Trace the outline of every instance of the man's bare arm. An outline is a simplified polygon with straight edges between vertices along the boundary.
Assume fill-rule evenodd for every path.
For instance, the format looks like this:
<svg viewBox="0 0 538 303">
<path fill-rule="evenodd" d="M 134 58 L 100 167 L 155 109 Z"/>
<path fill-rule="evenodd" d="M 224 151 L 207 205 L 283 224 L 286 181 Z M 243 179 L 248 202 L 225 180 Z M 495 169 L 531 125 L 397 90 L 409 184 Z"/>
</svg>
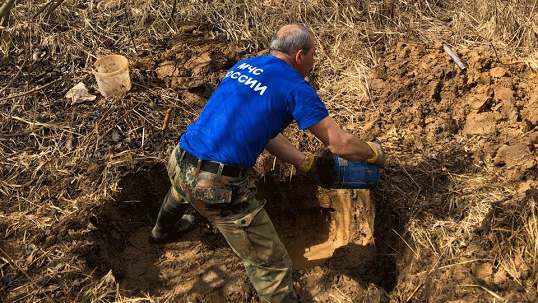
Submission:
<svg viewBox="0 0 538 303">
<path fill-rule="evenodd" d="M 324 143 L 324 144 L 332 153 L 349 160 L 354 161 L 367 161 L 381 165 L 384 161 L 384 156 L 380 146 L 379 147 L 373 146 L 366 142 L 347 132 L 340 128 L 332 118 L 327 117 L 308 129 L 318 138 Z M 308 157 L 289 142 L 281 133 L 274 138 L 270 140 L 266 146 L 266 150 L 284 162 L 292 164 L 301 170 L 306 171 L 311 167 L 313 157 Z M 376 153 L 373 152 L 376 148 Z"/>
<path fill-rule="evenodd" d="M 372 149 L 368 144 L 355 136 L 345 131 L 330 117 L 327 117 L 316 124 L 309 128 L 309 129 L 317 138 L 321 140 L 328 149 L 333 153 L 345 159 L 353 161 L 364 161 L 370 159 L 374 156 Z"/>
<path fill-rule="evenodd" d="M 284 162 L 292 164 L 297 167 L 299 167 L 305 158 L 305 154 L 299 151 L 286 137 L 279 133 L 277 136 L 270 140 L 266 146 L 266 150 L 276 157 L 280 160 Z"/>
</svg>

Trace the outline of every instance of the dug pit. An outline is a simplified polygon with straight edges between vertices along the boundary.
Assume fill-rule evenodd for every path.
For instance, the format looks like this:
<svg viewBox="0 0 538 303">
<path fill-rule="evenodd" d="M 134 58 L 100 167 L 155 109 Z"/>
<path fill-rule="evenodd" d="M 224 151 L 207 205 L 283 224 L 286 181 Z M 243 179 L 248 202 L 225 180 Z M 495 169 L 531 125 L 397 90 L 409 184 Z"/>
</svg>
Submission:
<svg viewBox="0 0 538 303">
<path fill-rule="evenodd" d="M 244 300 L 254 295 L 239 259 L 235 256 L 223 238 L 203 218 L 199 217 L 195 228 L 175 242 L 162 247 L 148 243 L 148 237 L 169 183 L 164 167 L 159 165 L 124 177 L 118 186 L 122 189 L 114 201 L 106 203 L 94 212 L 90 221 L 95 227 L 90 236 L 94 244 L 86 257 L 88 265 L 104 276 L 110 270 L 122 288 L 137 293 L 148 293 L 156 295 L 164 291 L 173 293 L 175 299 L 198 298 L 219 302 L 220 298 L 236 301 Z M 297 269 L 303 270 L 322 263 L 334 255 L 333 264 L 341 268 L 354 268 L 374 257 L 373 240 L 374 208 L 367 191 L 336 190 L 329 191 L 319 188 L 298 177 L 289 182 L 279 182 L 267 176 L 258 181 L 259 196 L 267 201 L 266 208 Z"/>
<path fill-rule="evenodd" d="M 267 177 L 257 185 L 260 198 L 267 201 L 267 209 L 278 232 L 281 239 L 287 248 L 296 269 L 308 268 L 322 263 L 337 254 L 344 267 L 357 266 L 362 262 L 369 260 L 374 255 L 372 250 L 374 242 L 373 231 L 375 212 L 369 191 L 365 190 L 329 190 L 320 188 L 300 176 L 296 176 L 289 182 L 279 182 Z M 346 248 L 346 253 L 338 253 Z M 355 246 L 359 249 L 350 249 Z"/>
</svg>

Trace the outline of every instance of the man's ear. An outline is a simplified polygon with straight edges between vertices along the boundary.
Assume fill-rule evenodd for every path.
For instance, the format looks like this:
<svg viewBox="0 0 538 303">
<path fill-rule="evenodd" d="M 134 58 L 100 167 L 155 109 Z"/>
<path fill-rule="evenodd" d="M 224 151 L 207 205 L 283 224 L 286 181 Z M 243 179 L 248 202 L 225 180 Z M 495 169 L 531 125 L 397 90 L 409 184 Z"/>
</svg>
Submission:
<svg viewBox="0 0 538 303">
<path fill-rule="evenodd" d="M 304 53 L 302 49 L 300 49 L 296 52 L 295 56 L 295 60 L 297 64 L 301 64 L 303 60 L 303 57 Z"/>
</svg>

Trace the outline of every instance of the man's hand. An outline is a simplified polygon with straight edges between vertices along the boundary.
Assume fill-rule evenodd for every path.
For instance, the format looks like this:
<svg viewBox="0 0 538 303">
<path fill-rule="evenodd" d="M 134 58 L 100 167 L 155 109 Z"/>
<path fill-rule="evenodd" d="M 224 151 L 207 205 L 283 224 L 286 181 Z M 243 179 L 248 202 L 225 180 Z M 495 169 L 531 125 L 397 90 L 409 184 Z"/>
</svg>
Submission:
<svg viewBox="0 0 538 303">
<path fill-rule="evenodd" d="M 366 142 L 370 147 L 372 151 L 373 155 L 371 158 L 367 159 L 367 162 L 373 164 L 380 165 L 378 166 L 383 166 L 385 162 L 385 156 L 384 152 L 380 143 L 376 142 Z"/>
</svg>

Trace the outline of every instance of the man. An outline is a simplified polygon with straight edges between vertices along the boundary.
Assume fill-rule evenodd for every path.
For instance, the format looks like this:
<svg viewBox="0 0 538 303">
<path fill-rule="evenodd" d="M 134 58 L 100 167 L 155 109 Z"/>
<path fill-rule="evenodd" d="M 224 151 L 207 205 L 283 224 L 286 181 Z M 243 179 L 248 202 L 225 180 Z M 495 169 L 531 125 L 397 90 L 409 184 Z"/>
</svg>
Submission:
<svg viewBox="0 0 538 303">
<path fill-rule="evenodd" d="M 264 208 L 264 201 L 258 201 L 255 197 L 254 177 L 251 169 L 260 153 L 265 149 L 283 161 L 295 165 L 301 172 L 310 173 L 316 159 L 299 151 L 281 133 L 294 119 L 301 130 L 308 129 L 333 153 L 346 159 L 381 164 L 385 158 L 379 144 L 362 141 L 341 129 L 329 115 L 326 107 L 313 89 L 304 79 L 311 72 L 314 61 L 315 47 L 310 31 L 302 25 L 293 24 L 282 27 L 271 41 L 271 54 L 242 60 L 230 69 L 214 92 L 197 120 L 187 128 L 169 159 L 168 170 L 172 185 L 164 201 L 151 235 L 153 242 L 167 242 L 177 233 L 185 230 L 192 221 L 192 216 L 182 214 L 190 204 L 220 231 L 236 254 L 242 259 L 248 275 L 262 302 L 298 302 L 292 283 L 292 263 Z"/>
</svg>

